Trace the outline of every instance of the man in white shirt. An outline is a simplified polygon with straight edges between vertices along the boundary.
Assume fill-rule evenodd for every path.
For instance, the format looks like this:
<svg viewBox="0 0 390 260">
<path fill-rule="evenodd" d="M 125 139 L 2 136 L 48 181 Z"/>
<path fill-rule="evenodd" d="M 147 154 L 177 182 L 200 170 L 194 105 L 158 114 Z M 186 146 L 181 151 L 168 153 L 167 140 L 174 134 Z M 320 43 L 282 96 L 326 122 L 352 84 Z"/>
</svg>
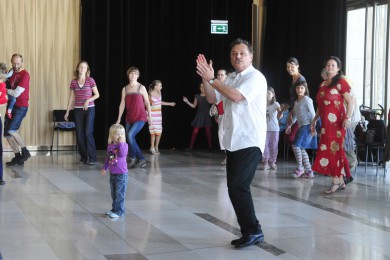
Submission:
<svg viewBox="0 0 390 260">
<path fill-rule="evenodd" d="M 266 131 L 266 103 L 267 83 L 264 76 L 252 66 L 253 54 L 253 48 L 246 40 L 237 39 L 231 44 L 230 59 L 235 72 L 230 74 L 224 82 L 214 78 L 214 71 L 211 60 L 209 64 L 203 54 L 199 54 L 197 58 L 197 73 L 202 79 L 205 89 L 207 99 L 211 104 L 223 99 L 224 104 L 222 145 L 227 151 L 227 183 L 229 195 L 243 236 L 230 242 L 237 248 L 247 247 L 264 241 L 264 236 L 259 223 L 256 217 L 250 189 L 250 185 L 254 177 L 261 154 L 265 147 Z"/>
</svg>

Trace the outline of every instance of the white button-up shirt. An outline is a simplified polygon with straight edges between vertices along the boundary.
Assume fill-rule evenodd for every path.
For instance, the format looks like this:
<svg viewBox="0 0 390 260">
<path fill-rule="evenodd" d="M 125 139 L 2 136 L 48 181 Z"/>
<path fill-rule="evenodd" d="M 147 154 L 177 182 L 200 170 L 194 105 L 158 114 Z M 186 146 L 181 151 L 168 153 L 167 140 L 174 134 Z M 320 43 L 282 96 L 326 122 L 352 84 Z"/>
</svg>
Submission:
<svg viewBox="0 0 390 260">
<path fill-rule="evenodd" d="M 234 102 L 216 92 L 218 100 L 222 99 L 224 103 L 224 113 L 222 117 L 223 124 L 219 125 L 223 128 L 222 144 L 225 149 L 229 151 L 235 151 L 246 148 L 253 147 L 259 147 L 263 153 L 264 151 L 267 127 L 266 118 L 266 105 L 267 83 L 265 77 L 256 69 L 252 65 L 245 70 L 238 74 L 235 72 L 229 75 L 225 81 L 228 86 L 235 88 L 246 98 L 239 102 Z"/>
</svg>

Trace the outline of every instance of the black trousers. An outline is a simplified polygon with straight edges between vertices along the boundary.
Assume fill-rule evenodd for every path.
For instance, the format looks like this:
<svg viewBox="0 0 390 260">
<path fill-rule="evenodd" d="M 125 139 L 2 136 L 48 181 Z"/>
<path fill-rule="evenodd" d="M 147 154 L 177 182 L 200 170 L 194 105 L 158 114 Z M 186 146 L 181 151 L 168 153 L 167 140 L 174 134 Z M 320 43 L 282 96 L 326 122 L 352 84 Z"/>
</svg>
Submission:
<svg viewBox="0 0 390 260">
<path fill-rule="evenodd" d="M 227 151 L 227 163 L 226 167 L 227 173 L 227 179 L 228 193 L 237 217 L 238 223 L 239 223 L 242 235 L 249 234 L 257 234 L 262 232 L 258 221 L 256 217 L 251 193 L 250 186 L 253 179 L 262 154 L 258 147 L 251 147 L 232 152 Z"/>
</svg>

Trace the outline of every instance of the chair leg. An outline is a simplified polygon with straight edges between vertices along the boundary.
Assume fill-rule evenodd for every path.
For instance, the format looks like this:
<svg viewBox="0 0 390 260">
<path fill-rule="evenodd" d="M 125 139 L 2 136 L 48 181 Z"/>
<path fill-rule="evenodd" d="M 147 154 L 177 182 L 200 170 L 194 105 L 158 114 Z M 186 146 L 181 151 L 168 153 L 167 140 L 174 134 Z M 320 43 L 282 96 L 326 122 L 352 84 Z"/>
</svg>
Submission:
<svg viewBox="0 0 390 260">
<path fill-rule="evenodd" d="M 53 126 L 52 139 L 52 141 L 50 149 L 51 153 L 53 149 L 54 139 L 55 130 Z"/>
<path fill-rule="evenodd" d="M 367 171 L 367 166 L 368 154 L 368 150 L 369 148 L 366 144 L 366 149 L 365 164 L 365 175 Z"/>
<path fill-rule="evenodd" d="M 57 129 L 57 152 L 58 154 L 58 150 L 59 138 L 59 129 Z"/>
</svg>

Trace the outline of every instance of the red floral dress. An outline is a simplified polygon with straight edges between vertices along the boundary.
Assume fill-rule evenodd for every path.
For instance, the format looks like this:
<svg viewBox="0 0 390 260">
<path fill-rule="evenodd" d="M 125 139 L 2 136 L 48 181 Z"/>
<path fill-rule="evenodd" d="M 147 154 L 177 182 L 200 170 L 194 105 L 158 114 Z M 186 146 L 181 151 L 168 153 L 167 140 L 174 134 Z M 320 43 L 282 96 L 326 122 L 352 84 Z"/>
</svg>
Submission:
<svg viewBox="0 0 390 260">
<path fill-rule="evenodd" d="M 336 177 L 343 176 L 350 177 L 350 171 L 348 161 L 344 149 L 345 128 L 342 126 L 343 122 L 346 117 L 343 94 L 350 92 L 350 87 L 345 79 L 341 78 L 337 84 L 337 85 L 330 88 L 323 81 L 317 93 L 316 100 L 318 105 L 318 109 L 320 113 L 321 123 L 322 123 L 319 144 L 314 164 L 312 168 L 315 172 Z"/>
</svg>

